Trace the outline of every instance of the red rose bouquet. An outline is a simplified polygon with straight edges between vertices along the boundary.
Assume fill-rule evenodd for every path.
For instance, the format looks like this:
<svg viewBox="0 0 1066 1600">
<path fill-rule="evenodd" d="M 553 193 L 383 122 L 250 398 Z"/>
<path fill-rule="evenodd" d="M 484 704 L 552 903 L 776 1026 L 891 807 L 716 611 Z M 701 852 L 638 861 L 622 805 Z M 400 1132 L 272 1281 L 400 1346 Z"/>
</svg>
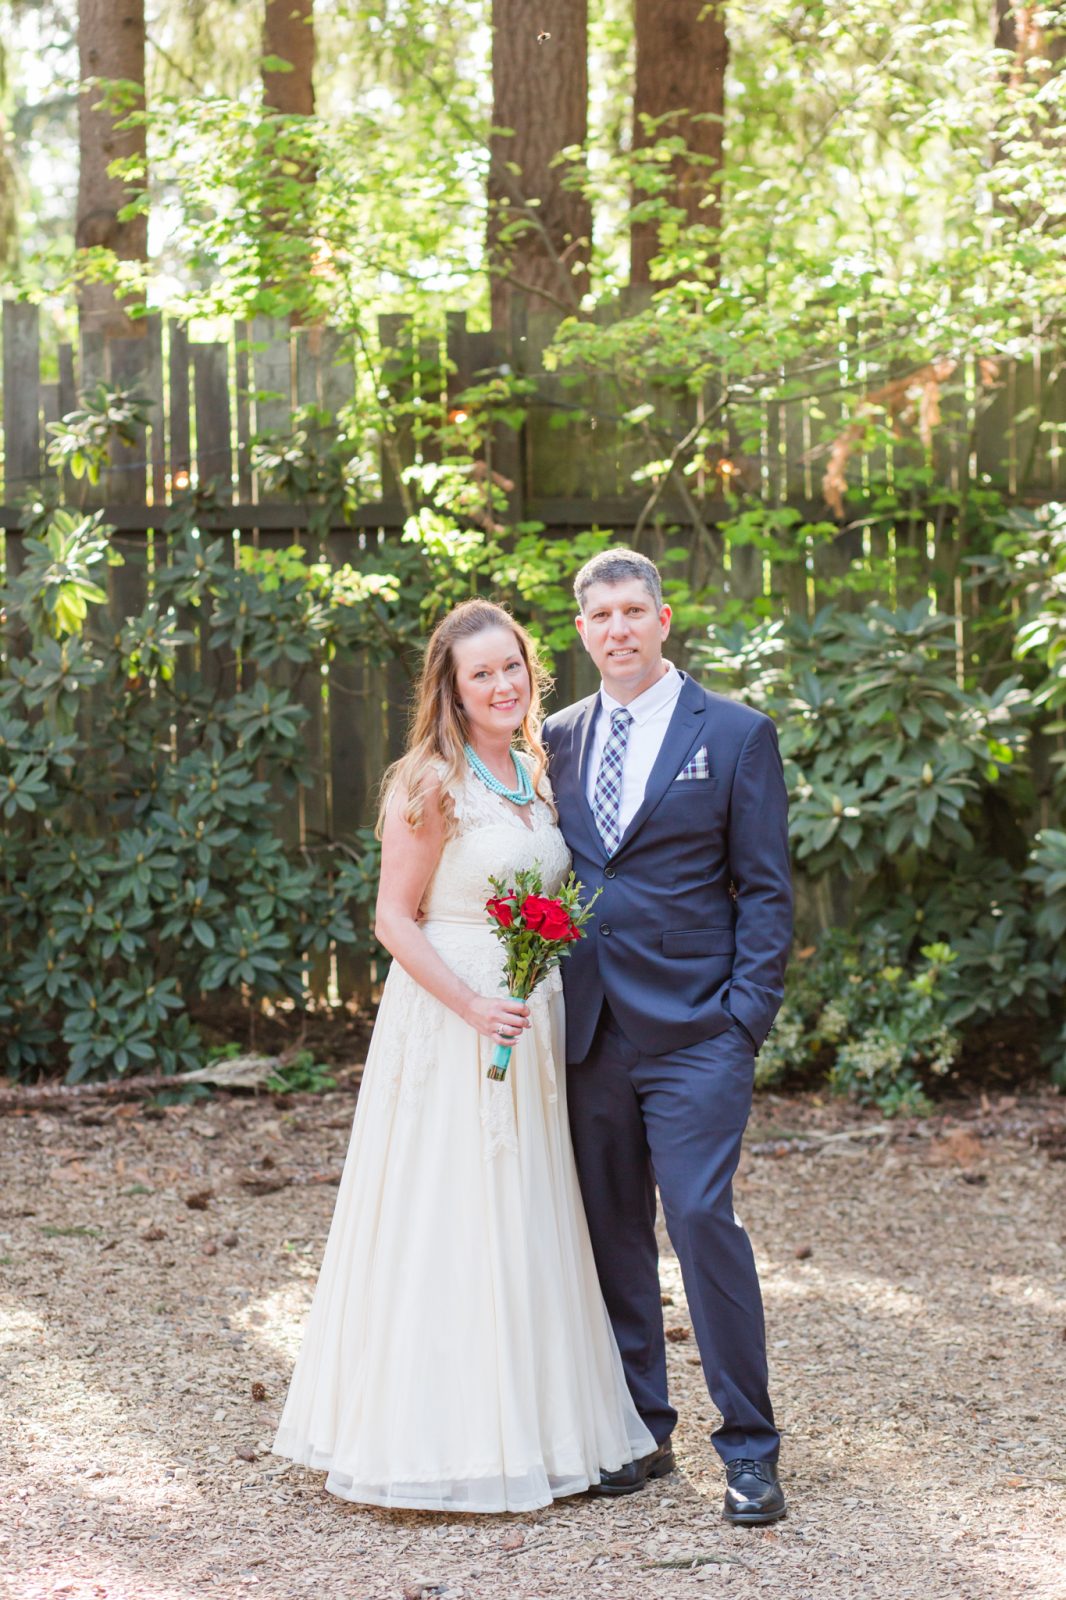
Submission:
<svg viewBox="0 0 1066 1600">
<path fill-rule="evenodd" d="M 572 873 L 554 896 L 544 896 L 540 868 L 535 863 L 531 869 L 516 871 L 513 886 L 490 876 L 490 883 L 495 893 L 486 901 L 486 910 L 494 925 L 494 932 L 506 950 L 505 974 L 510 997 L 525 1001 L 539 982 L 569 953 L 569 946 L 584 936 L 582 931 L 600 891 L 583 907 L 580 901 L 581 886 Z M 496 1044 L 487 1077 L 500 1082 L 505 1079 L 513 1047 Z"/>
</svg>

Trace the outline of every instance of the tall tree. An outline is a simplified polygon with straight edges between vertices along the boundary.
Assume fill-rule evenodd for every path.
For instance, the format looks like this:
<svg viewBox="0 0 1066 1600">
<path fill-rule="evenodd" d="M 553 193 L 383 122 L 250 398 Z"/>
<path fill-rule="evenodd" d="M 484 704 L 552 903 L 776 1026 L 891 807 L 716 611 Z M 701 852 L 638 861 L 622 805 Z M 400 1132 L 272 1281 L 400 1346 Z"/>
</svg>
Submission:
<svg viewBox="0 0 1066 1600">
<path fill-rule="evenodd" d="M 143 163 L 147 153 L 145 127 L 118 128 L 123 116 L 101 104 L 101 90 L 91 85 L 82 89 L 79 105 L 79 178 L 75 238 L 78 249 L 107 248 L 121 261 L 147 261 L 147 218 L 143 213 L 122 221 L 118 212 L 131 201 L 132 191 L 125 177 L 110 175 L 108 166 L 120 159 L 135 157 Z M 80 0 L 78 33 L 79 75 L 83 86 L 91 79 L 120 80 L 136 86 L 134 101 L 143 105 L 145 73 L 145 0 Z M 130 320 L 110 282 L 85 282 L 80 288 L 79 305 L 82 331 L 98 331 L 113 336 L 134 335 L 145 332 L 144 320 Z"/>
<path fill-rule="evenodd" d="M 310 285 L 313 266 L 313 191 L 317 172 L 297 129 L 279 124 L 271 131 L 272 171 L 264 213 L 270 239 L 263 279 L 289 303 L 292 322 L 304 322 L 307 309 L 301 304 Z M 314 74 L 315 46 L 313 0 L 265 0 L 263 35 L 262 87 L 264 107 L 282 118 L 311 118 L 315 110 Z"/>
<path fill-rule="evenodd" d="M 263 39 L 264 67 L 262 73 L 264 104 L 281 114 L 311 116 L 315 109 L 314 81 L 315 39 L 313 20 L 313 0 L 265 0 Z M 272 68 L 273 61 L 287 62 L 287 68 Z"/>
<path fill-rule="evenodd" d="M 680 153 L 668 164 L 664 197 L 683 212 L 686 223 L 697 223 L 716 232 L 721 226 L 721 187 L 716 175 L 721 169 L 724 136 L 725 78 L 729 49 L 723 0 L 635 0 L 636 71 L 635 76 L 633 146 L 638 153 L 664 136 L 680 135 L 695 161 Z M 638 284 L 649 282 L 649 266 L 658 248 L 658 228 L 654 219 L 635 220 L 631 228 L 631 281 Z"/>
<path fill-rule="evenodd" d="M 588 197 L 574 180 L 582 176 L 571 164 L 555 162 L 563 149 L 585 146 L 587 127 L 587 0 L 498 0 L 492 0 L 493 109 L 490 145 L 488 250 L 492 275 L 491 298 L 494 327 L 507 323 L 511 294 L 516 288 L 569 308 L 575 306 L 585 288 L 592 213 Z"/>
</svg>

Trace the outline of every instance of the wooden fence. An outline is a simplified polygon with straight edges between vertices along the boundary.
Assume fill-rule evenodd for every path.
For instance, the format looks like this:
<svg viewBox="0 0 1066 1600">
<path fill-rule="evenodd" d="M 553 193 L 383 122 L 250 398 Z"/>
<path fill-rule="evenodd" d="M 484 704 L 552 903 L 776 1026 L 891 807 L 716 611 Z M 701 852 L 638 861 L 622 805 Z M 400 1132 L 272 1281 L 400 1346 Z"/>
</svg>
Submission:
<svg viewBox="0 0 1066 1600">
<path fill-rule="evenodd" d="M 822 522 L 829 516 L 820 486 L 833 441 L 845 439 L 865 395 L 877 394 L 895 379 L 840 353 L 817 362 L 809 391 L 771 400 L 733 398 L 722 422 L 718 462 L 688 479 L 688 496 L 668 483 L 647 516 L 656 477 L 635 488 L 634 471 L 665 455 L 693 424 L 699 400 L 687 410 L 650 383 L 640 392 L 613 391 L 602 381 L 575 386 L 541 363 L 555 320 L 534 314 L 518 319 L 504 348 L 490 333 L 471 332 L 458 312 L 433 336 L 395 317 L 379 319 L 379 343 L 395 354 L 385 370 L 405 384 L 414 370 L 427 398 L 447 409 L 469 384 L 508 369 L 535 381 L 522 429 L 496 431 L 490 466 L 510 485 L 510 517 L 543 523 L 550 534 L 605 527 L 627 543 L 637 528 L 650 554 L 667 541 L 691 546 L 693 576 L 747 599 L 766 593 L 784 608 L 815 608 L 828 578 L 867 573 L 872 559 L 907 550 L 906 585 L 960 616 L 960 636 L 975 601 L 960 584 L 961 542 L 952 516 L 901 515 L 845 522 L 834 539 L 813 543 L 805 560 L 777 563 L 773 553 L 717 533 L 737 508 L 722 484 Z M 166 560 L 166 542 L 157 536 L 175 492 L 212 483 L 216 505 L 200 523 L 264 547 L 290 544 L 308 524 L 308 507 L 268 499 L 252 466 L 255 437 L 288 433 L 295 408 L 314 404 L 331 416 L 359 399 L 366 372 L 343 337 L 328 328 L 297 328 L 266 321 L 235 325 L 223 341 L 192 343 L 183 325 L 150 316 L 141 339 L 85 341 L 77 356 L 69 344 L 49 342 L 36 307 L 5 301 L 2 323 L 3 476 L 0 503 L 4 575 L 21 567 L 20 498 L 47 483 L 47 425 L 76 409 L 79 395 L 99 380 L 140 393 L 148 402 L 148 424 L 134 446 L 114 453 L 101 500 L 127 561 L 110 572 L 112 618 L 137 612 L 151 589 L 151 564 Z M 916 421 L 902 420 L 898 437 L 854 438 L 847 453 L 846 474 L 855 487 L 892 482 L 909 462 L 932 460 L 945 487 L 990 486 L 1035 502 L 1065 494 L 1066 383 L 1061 360 L 1035 345 L 1030 359 L 990 365 L 968 357 L 935 381 L 913 382 L 913 403 L 933 432 L 924 444 Z M 320 780 L 284 820 L 288 842 L 344 837 L 370 819 L 376 781 L 402 745 L 410 683 L 399 664 L 383 667 L 368 660 L 334 664 L 321 684 L 298 680 L 297 693 L 311 715 L 305 732 L 309 759 Z M 376 492 L 325 537 L 323 552 L 338 565 L 352 560 L 371 542 L 398 538 L 406 518 L 396 469 L 416 456 L 415 429 L 409 428 L 395 449 L 382 448 L 371 478 Z M 592 687 L 585 657 L 576 650 L 558 663 L 558 694 L 564 701 Z M 632 427 L 625 415 L 650 396 L 657 405 L 657 433 Z M 196 653 L 197 670 L 216 671 L 205 646 Z"/>
<path fill-rule="evenodd" d="M 315 404 L 332 415 L 357 395 L 352 346 L 327 327 L 297 328 L 265 319 L 235 324 L 225 340 L 192 343 L 183 324 L 148 316 L 143 338 L 84 338 L 78 357 L 70 343 L 47 341 L 46 363 L 55 376 L 42 380 L 42 330 L 38 307 L 5 300 L 0 375 L 5 460 L 0 486 L 0 528 L 18 528 L 18 495 L 49 477 L 44 456 L 47 425 L 76 408 L 79 394 L 99 380 L 141 393 L 150 403 L 144 448 L 115 462 L 108 495 L 122 531 L 145 531 L 176 487 L 212 480 L 228 507 L 224 520 L 235 528 L 300 524 L 300 507 L 264 510 L 251 464 L 254 437 L 288 432 L 294 408 Z M 730 489 L 825 516 L 821 482 L 831 443 L 857 418 L 864 397 L 884 396 L 890 410 L 903 404 L 890 389 L 910 386 L 913 411 L 929 423 L 938 474 L 954 490 L 969 482 L 1000 487 L 1009 495 L 1045 499 L 1066 493 L 1066 369 L 1063 355 L 1035 341 L 1027 359 L 992 361 L 971 356 L 914 374 L 891 374 L 843 344 L 780 375 L 784 400 L 730 391 L 724 414 L 719 465 L 733 475 Z M 541 358 L 558 324 L 554 316 L 532 313 L 517 319 L 508 339 L 467 329 L 465 313 L 457 312 L 438 330 L 416 330 L 400 316 L 379 317 L 379 344 L 394 354 L 385 371 L 415 367 L 427 402 L 458 396 L 472 381 L 503 371 L 533 379 L 527 419 L 517 436 L 504 430 L 494 446 L 496 470 L 514 483 L 511 511 L 552 528 L 635 527 L 650 491 L 634 487 L 633 474 L 686 432 L 696 412 L 669 400 L 651 375 L 627 391 L 544 369 Z M 918 430 L 913 418 L 901 425 L 897 442 L 883 434 L 872 446 L 859 440 L 848 453 L 847 476 L 853 487 L 891 481 L 898 463 L 914 459 Z M 380 496 L 359 506 L 349 525 L 361 529 L 399 528 L 404 517 L 392 459 L 383 453 L 377 477 Z M 735 509 L 710 471 L 691 479 L 701 519 L 714 526 Z M 660 520 L 691 527 L 693 508 L 668 487 L 658 507 Z M 660 430 L 653 439 L 627 421 L 633 407 L 652 397 Z"/>
</svg>

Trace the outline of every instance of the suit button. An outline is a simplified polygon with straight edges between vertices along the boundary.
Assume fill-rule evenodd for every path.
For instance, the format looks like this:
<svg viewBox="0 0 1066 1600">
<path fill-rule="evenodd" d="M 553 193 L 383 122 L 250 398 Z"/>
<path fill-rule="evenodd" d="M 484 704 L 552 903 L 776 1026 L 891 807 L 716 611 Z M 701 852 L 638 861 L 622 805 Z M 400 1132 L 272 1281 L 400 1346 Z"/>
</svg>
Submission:
<svg viewBox="0 0 1066 1600">
<path fill-rule="evenodd" d="M 607 865 L 604 870 L 604 876 L 609 879 L 614 879 L 616 875 L 616 870 L 613 866 Z"/>
<path fill-rule="evenodd" d="M 610 924 L 605 923 L 601 923 L 599 929 L 602 936 L 609 936 L 611 932 Z"/>
</svg>

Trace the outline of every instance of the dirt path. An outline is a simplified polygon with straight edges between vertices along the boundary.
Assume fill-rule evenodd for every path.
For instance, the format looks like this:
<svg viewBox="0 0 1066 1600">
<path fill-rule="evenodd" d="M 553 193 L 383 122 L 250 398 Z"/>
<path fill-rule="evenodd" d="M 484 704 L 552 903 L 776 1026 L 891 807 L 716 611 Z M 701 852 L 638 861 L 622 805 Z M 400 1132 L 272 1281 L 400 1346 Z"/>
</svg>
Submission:
<svg viewBox="0 0 1066 1600">
<path fill-rule="evenodd" d="M 733 1531 L 720 1522 L 721 1472 L 707 1438 L 711 1422 L 673 1255 L 663 1260 L 673 1390 L 681 1409 L 678 1474 L 625 1501 L 567 1501 L 536 1515 L 471 1519 L 360 1510 L 325 1496 L 320 1479 L 266 1455 L 320 1255 L 351 1120 L 350 1093 L 284 1108 L 234 1099 L 147 1116 L 137 1108 L 0 1118 L 0 1503 L 0 1594 L 24 1600 L 188 1600 L 194 1596 L 384 1600 L 436 1591 L 450 1597 L 671 1597 L 720 1590 L 738 1599 L 1061 1600 L 1066 1596 L 1066 1106 L 1054 1099 L 965 1106 L 927 1126 L 878 1134 L 869 1117 L 805 1100 L 763 1099 L 754 1122 L 736 1201 L 755 1242 L 766 1294 L 775 1399 L 786 1437 L 783 1463 L 793 1514 L 774 1530 Z"/>
</svg>

